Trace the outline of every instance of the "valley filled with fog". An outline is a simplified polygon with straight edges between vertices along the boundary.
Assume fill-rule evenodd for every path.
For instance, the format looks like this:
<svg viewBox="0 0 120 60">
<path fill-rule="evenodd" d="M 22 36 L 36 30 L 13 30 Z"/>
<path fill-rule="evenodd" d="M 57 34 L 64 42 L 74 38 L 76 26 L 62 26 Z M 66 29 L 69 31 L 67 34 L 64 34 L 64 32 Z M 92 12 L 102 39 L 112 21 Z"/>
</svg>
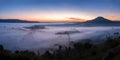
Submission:
<svg viewBox="0 0 120 60">
<path fill-rule="evenodd" d="M 99 43 L 105 40 L 104 39 L 109 36 L 113 37 L 115 36 L 114 33 L 116 32 L 120 32 L 120 28 L 119 26 L 115 27 L 117 26 L 112 26 L 106 27 L 108 26 L 102 27 L 104 26 L 94 27 L 88 27 L 72 26 L 68 26 L 70 27 L 64 26 L 55 26 L 53 25 L 60 24 L 58 25 L 62 24 L 66 24 L 64 23 L 1 23 L 0 26 L 0 44 L 2 44 L 6 49 L 13 50 L 24 50 L 28 49 L 33 50 L 43 50 L 51 48 L 55 46 L 55 44 L 66 45 L 68 44 L 68 38 L 67 34 L 55 34 L 59 32 L 70 31 L 79 31 L 78 33 L 70 34 L 69 33 L 70 37 L 70 41 L 74 41 L 74 42 L 78 41 L 82 41 L 88 39 L 94 40 L 92 41 L 95 43 Z M 34 26 L 32 25 L 38 25 L 45 26 L 45 28 L 43 29 L 28 29 L 24 27 Z"/>
</svg>

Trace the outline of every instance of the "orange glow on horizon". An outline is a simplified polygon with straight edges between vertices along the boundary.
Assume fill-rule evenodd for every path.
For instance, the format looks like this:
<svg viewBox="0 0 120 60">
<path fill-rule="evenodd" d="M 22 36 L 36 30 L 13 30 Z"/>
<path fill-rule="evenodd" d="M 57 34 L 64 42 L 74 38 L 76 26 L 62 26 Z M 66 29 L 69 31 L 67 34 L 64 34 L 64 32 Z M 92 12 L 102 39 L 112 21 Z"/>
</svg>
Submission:
<svg viewBox="0 0 120 60">
<path fill-rule="evenodd" d="M 17 12 L 9 14 L 8 14 L 4 16 L 0 16 L 3 18 L 10 19 L 15 19 L 28 20 L 33 21 L 48 22 L 84 22 L 84 21 L 89 19 L 93 16 L 91 16 L 87 13 L 78 11 L 69 11 L 71 10 L 67 11 L 69 10 L 65 11 L 59 10 L 61 11 L 56 10 L 58 11 L 29 11 L 19 12 L 15 13 Z M 70 19 L 70 18 L 74 18 L 75 19 Z"/>
<path fill-rule="evenodd" d="M 115 20 L 120 21 L 120 17 L 110 16 L 112 17 L 107 16 L 109 17 L 105 17 L 108 18 L 110 20 L 115 21 L 113 20 L 117 21 Z"/>
<path fill-rule="evenodd" d="M 77 19 L 65 18 L 21 18 L 21 20 L 36 21 L 43 22 L 84 22 L 86 20 L 84 19 L 79 19 L 75 18 Z"/>
<path fill-rule="evenodd" d="M 98 15 L 93 14 L 93 15 L 88 14 L 90 13 L 81 12 L 77 12 L 63 11 L 58 12 L 60 11 L 56 12 L 57 11 L 52 11 L 40 12 L 38 11 L 34 12 L 36 11 L 31 12 L 27 11 L 29 12 L 14 13 L 13 13 L 9 15 L 9 14 L 4 16 L 0 16 L 0 18 L 7 19 L 16 19 L 27 20 L 32 21 L 47 22 L 84 22 L 88 20 L 91 20 L 97 17 Z M 112 14 L 103 15 L 103 17 L 108 19 L 111 20 L 120 20 L 120 17 L 118 17 L 119 15 L 116 16 L 117 15 L 110 13 Z M 112 15 L 113 15 L 115 16 L 111 16 Z"/>
<path fill-rule="evenodd" d="M 46 22 L 84 22 L 88 20 L 90 20 L 95 18 L 97 17 L 93 17 L 90 19 L 91 18 L 87 19 L 81 18 L 71 17 L 57 18 L 58 17 L 53 18 L 55 17 L 47 18 L 27 18 L 23 17 L 25 18 L 9 18 L 12 19 L 19 19 L 24 20 L 33 21 Z M 118 17 L 113 17 L 115 16 L 111 17 L 106 16 L 105 18 L 106 18 L 113 21 L 116 20 L 120 20 L 120 18 Z M 7 19 L 9 19 L 8 17 Z"/>
</svg>

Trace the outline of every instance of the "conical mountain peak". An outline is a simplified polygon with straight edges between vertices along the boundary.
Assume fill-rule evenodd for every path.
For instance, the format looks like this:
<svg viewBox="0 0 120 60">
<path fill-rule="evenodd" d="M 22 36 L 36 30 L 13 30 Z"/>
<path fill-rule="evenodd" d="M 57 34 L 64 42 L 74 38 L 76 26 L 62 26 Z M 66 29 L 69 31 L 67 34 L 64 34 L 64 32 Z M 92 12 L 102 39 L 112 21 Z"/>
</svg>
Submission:
<svg viewBox="0 0 120 60">
<path fill-rule="evenodd" d="M 109 20 L 101 16 L 100 16 L 94 19 L 92 20 Z"/>
<path fill-rule="evenodd" d="M 107 23 L 112 22 L 110 20 L 100 16 L 92 20 L 86 22 L 95 23 Z"/>
</svg>

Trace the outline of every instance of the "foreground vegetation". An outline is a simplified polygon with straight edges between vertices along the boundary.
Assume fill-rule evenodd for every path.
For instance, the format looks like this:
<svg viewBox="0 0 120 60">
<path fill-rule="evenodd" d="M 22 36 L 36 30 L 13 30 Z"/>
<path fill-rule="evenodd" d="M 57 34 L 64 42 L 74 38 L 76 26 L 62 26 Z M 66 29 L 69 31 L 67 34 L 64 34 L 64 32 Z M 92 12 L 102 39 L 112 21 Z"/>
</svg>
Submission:
<svg viewBox="0 0 120 60">
<path fill-rule="evenodd" d="M 112 38 L 108 37 L 105 41 L 104 43 L 96 44 L 92 44 L 90 40 L 87 41 L 83 43 L 83 42 L 72 43 L 70 47 L 69 47 L 58 45 L 58 49 L 51 51 L 46 51 L 44 54 L 40 55 L 39 53 L 35 53 L 31 51 L 25 50 L 27 51 L 18 51 L 12 52 L 8 50 L 5 50 L 3 46 L 1 44 L 0 47 L 0 60 L 120 60 L 120 37 L 118 36 L 119 37 Z"/>
</svg>

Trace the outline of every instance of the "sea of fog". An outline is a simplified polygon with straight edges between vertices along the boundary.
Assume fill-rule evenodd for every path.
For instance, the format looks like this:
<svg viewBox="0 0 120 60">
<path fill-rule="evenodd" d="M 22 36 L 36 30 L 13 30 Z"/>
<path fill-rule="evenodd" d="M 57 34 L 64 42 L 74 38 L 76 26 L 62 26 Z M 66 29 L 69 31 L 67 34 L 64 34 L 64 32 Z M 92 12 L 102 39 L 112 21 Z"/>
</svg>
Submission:
<svg viewBox="0 0 120 60">
<path fill-rule="evenodd" d="M 54 25 L 58 24 L 66 24 L 64 23 L 0 23 L 0 44 L 2 44 L 6 49 L 13 50 L 27 50 L 25 49 L 34 50 L 43 50 L 51 48 L 55 46 L 55 44 L 67 45 L 68 43 L 68 36 L 66 34 L 62 35 L 58 35 L 56 34 L 57 32 L 68 31 L 75 30 L 80 31 L 80 33 L 70 34 L 70 40 L 76 42 L 74 41 L 79 41 L 87 39 L 90 39 L 97 43 L 98 42 L 99 42 L 103 41 L 106 37 L 107 36 L 114 36 L 114 32 L 120 32 L 120 27 L 111 26 L 107 27 L 101 27 L 103 26 L 95 27 L 77 27 L 71 26 L 73 27 L 68 26 L 70 27 L 64 26 L 55 26 Z M 47 28 L 43 29 L 39 29 L 33 30 L 25 29 L 24 27 L 32 26 L 33 25 L 43 25 Z M 52 25 L 54 26 L 48 26 L 51 25 Z M 47 26 L 45 26 L 46 24 Z"/>
</svg>

